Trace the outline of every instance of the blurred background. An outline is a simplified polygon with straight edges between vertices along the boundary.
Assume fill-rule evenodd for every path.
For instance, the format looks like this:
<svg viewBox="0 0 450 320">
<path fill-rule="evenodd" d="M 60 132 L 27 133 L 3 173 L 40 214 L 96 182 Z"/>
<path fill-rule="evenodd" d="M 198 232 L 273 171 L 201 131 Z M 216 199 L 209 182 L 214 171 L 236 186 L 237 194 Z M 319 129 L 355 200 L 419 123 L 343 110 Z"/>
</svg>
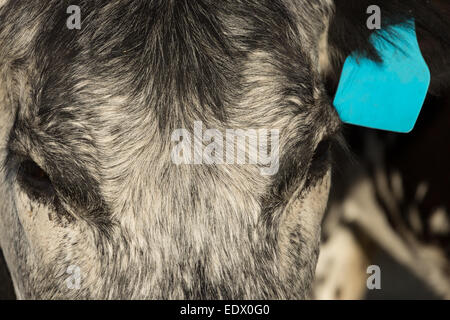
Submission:
<svg viewBox="0 0 450 320">
<path fill-rule="evenodd" d="M 344 129 L 350 151 L 335 152 L 335 165 L 330 202 L 323 225 L 323 241 L 316 275 L 315 298 L 320 299 L 450 299 L 450 96 L 450 90 L 442 88 L 440 92 L 429 95 L 414 130 L 408 134 L 398 134 L 348 126 Z M 366 282 L 370 275 L 366 271 L 369 265 L 379 265 L 381 274 L 381 290 L 368 290 Z"/>
<path fill-rule="evenodd" d="M 423 56 L 432 70 L 432 81 L 429 93 L 414 130 L 406 135 L 346 125 L 343 132 L 350 150 L 334 150 L 334 174 L 328 210 L 324 219 L 321 252 L 317 268 L 314 298 L 319 299 L 450 299 L 450 48 L 432 38 L 419 28 L 417 32 Z M 373 265 L 380 267 L 381 289 L 368 290 L 367 281 L 370 276 L 366 269 Z M 450 18 L 450 0 L 432 0 L 444 16 Z M 332 96 L 337 86 L 336 79 L 329 79 L 328 88 Z"/>
</svg>

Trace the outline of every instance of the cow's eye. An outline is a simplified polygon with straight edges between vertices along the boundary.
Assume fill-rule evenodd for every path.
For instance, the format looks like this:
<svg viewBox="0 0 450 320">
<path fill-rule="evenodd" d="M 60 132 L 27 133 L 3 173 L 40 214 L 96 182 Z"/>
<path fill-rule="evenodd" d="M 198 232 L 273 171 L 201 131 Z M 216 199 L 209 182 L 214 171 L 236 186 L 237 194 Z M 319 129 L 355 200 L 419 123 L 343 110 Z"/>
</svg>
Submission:
<svg viewBox="0 0 450 320">
<path fill-rule="evenodd" d="M 331 150 L 333 143 L 333 139 L 325 139 L 318 144 L 314 152 L 309 169 L 306 182 L 305 184 L 305 188 L 309 186 L 319 179 L 323 177 L 329 169 L 331 157 Z"/>
<path fill-rule="evenodd" d="M 325 139 L 319 143 L 314 152 L 313 160 L 313 163 L 319 162 L 321 163 L 329 159 L 330 152 L 332 143 L 332 139 Z"/>
<path fill-rule="evenodd" d="M 18 174 L 18 178 L 19 182 L 24 189 L 34 197 L 39 198 L 49 198 L 54 194 L 54 190 L 50 179 L 47 173 L 41 168 L 32 160 L 24 160 L 20 165 Z"/>
</svg>

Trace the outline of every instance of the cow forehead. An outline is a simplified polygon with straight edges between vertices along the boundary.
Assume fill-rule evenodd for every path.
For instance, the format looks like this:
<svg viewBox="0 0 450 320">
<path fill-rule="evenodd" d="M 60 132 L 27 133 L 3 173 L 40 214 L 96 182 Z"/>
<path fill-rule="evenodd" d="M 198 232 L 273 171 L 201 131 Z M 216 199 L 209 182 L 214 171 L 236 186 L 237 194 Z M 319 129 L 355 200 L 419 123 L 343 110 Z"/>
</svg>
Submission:
<svg viewBox="0 0 450 320">
<path fill-rule="evenodd" d="M 42 8 L 37 1 L 32 1 L 29 7 L 12 6 L 3 15 L 18 15 L 20 19 L 14 29 L 4 28 L 5 40 L 11 40 L 17 47 L 12 49 L 20 58 L 33 50 L 36 66 L 47 71 L 56 70 L 48 86 L 55 85 L 77 78 L 82 79 L 94 76 L 123 82 L 115 85 L 115 91 L 130 92 L 131 82 L 137 92 L 146 85 L 163 92 L 186 91 L 193 93 L 194 89 L 205 94 L 204 102 L 219 109 L 220 100 L 224 100 L 225 90 L 220 90 L 235 83 L 231 81 L 248 54 L 257 50 L 268 52 L 273 60 L 288 58 L 307 63 L 305 55 L 313 50 L 309 46 L 324 27 L 322 7 L 322 2 L 313 6 L 304 1 L 298 1 L 294 4 L 283 6 L 284 0 L 255 5 L 251 2 L 219 4 L 206 1 L 186 5 L 181 2 L 168 1 L 162 4 L 155 1 L 138 4 L 127 1 L 90 2 L 81 6 L 83 26 L 82 30 L 69 30 L 66 25 L 67 8 L 55 1 Z M 291 6 L 303 12 L 304 19 L 300 22 L 290 14 Z M 301 63 L 297 67 L 299 73 L 307 71 Z M 17 31 L 28 32 L 26 37 Z M 297 58 L 291 54 L 296 51 Z M 316 28 L 310 28 L 314 23 Z"/>
<path fill-rule="evenodd" d="M 172 131 L 183 127 L 192 128 L 194 121 L 202 121 L 207 128 L 280 128 L 289 127 L 292 131 L 299 130 L 297 139 L 309 144 L 313 139 L 306 139 L 306 132 L 317 133 L 311 126 L 326 124 L 325 118 L 318 115 L 321 111 L 317 95 L 320 79 L 314 59 L 316 49 L 310 47 L 318 38 L 323 25 L 319 23 L 324 5 L 311 6 L 304 2 L 283 6 L 284 2 L 270 2 L 263 5 L 251 2 L 235 5 L 229 3 L 193 2 L 183 5 L 178 2 L 149 2 L 137 5 L 128 1 L 113 1 L 101 5 L 85 4 L 81 6 L 84 26 L 81 30 L 69 30 L 66 26 L 67 8 L 55 1 L 45 9 L 36 2 L 31 2 L 30 12 L 8 9 L 12 15 L 19 11 L 30 20 L 40 20 L 27 38 L 27 44 L 18 47 L 13 57 L 18 69 L 28 67 L 26 76 L 16 71 L 25 87 L 18 118 L 31 125 L 50 141 L 56 137 L 62 138 L 65 145 L 72 146 L 75 151 L 83 151 L 95 160 L 85 162 L 91 164 L 112 160 L 100 153 L 131 154 L 144 148 L 154 154 L 160 153 L 168 142 Z M 305 20 L 300 23 L 290 18 L 289 10 L 304 11 Z M 1 32 L 14 42 L 20 42 L 7 27 Z M 311 33 L 314 23 L 319 31 Z M 292 125 L 294 117 L 299 125 Z"/>
<path fill-rule="evenodd" d="M 157 124 L 165 136 L 178 127 L 192 125 L 192 121 L 216 122 L 215 126 L 234 121 L 236 126 L 257 127 L 269 127 L 289 110 L 292 115 L 299 112 L 314 112 L 306 108 L 315 105 L 314 94 L 318 82 L 314 63 L 308 54 L 314 50 L 307 46 L 318 39 L 318 34 L 308 34 L 309 25 L 316 24 L 319 31 L 324 27 L 317 22 L 324 14 L 325 2 L 312 6 L 305 3 L 274 2 L 266 5 L 247 3 L 238 5 L 203 2 L 197 4 L 177 5 L 172 2 L 157 5 L 156 1 L 137 5 L 124 0 L 102 5 L 85 4 L 81 9 L 84 27 L 80 30 L 69 30 L 66 26 L 67 8 L 53 1 L 50 5 L 51 9 L 41 9 L 36 1 L 31 3 L 35 10 L 44 10 L 37 18 L 47 22 L 32 28 L 34 36 L 28 36 L 27 52 L 17 52 L 20 61 L 28 54 L 33 61 L 28 81 L 32 83 L 29 93 L 32 97 L 20 106 L 25 110 L 29 107 L 33 110 L 25 114 L 40 119 L 41 125 L 70 128 L 67 123 L 86 123 L 77 130 L 100 127 L 103 121 L 113 131 L 126 130 L 125 122 L 131 127 L 143 119 Z M 300 23 L 290 18 L 289 10 L 301 10 L 306 18 Z M 244 124 L 237 121 L 243 113 L 251 113 L 260 120 L 246 119 Z M 293 27 L 299 25 L 297 33 L 291 34 Z M 288 101 L 296 101 L 284 109 Z M 5 29 L 8 36 L 15 38 Z M 310 41 L 302 41 L 308 36 Z"/>
</svg>

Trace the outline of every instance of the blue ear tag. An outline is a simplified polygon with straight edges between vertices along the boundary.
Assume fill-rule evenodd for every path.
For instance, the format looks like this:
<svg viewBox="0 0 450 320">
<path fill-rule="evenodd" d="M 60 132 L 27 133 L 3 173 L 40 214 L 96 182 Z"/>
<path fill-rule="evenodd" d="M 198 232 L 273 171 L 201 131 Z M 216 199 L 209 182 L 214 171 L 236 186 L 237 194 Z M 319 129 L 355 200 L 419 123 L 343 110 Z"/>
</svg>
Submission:
<svg viewBox="0 0 450 320">
<path fill-rule="evenodd" d="M 425 61 L 422 56 L 418 43 L 415 28 L 405 28 L 404 24 L 390 28 L 395 38 L 385 32 L 381 33 L 385 38 L 379 35 L 373 34 L 371 40 L 383 59 L 383 63 L 377 63 L 365 58 L 358 57 L 354 54 L 348 57 L 345 62 L 334 103 L 342 122 L 371 128 L 406 133 L 413 129 L 422 107 L 430 84 L 430 72 Z"/>
</svg>

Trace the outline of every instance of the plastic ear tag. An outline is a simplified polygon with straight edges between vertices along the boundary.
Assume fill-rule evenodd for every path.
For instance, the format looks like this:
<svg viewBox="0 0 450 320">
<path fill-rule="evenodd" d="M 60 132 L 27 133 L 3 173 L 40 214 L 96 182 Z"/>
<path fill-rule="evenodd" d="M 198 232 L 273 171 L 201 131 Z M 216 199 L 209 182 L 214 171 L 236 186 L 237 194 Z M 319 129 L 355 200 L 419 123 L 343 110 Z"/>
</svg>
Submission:
<svg viewBox="0 0 450 320">
<path fill-rule="evenodd" d="M 335 98 L 334 104 L 343 122 L 371 128 L 406 133 L 413 129 L 425 100 L 430 83 L 430 72 L 419 47 L 415 29 L 414 22 L 409 22 L 413 27 L 407 29 L 407 25 L 400 25 L 392 27 L 390 33 L 383 32 L 379 35 L 373 34 L 371 40 L 384 62 L 377 63 L 365 58 L 358 57 L 354 54 L 346 59 Z M 395 36 L 390 36 L 391 32 Z"/>
</svg>

